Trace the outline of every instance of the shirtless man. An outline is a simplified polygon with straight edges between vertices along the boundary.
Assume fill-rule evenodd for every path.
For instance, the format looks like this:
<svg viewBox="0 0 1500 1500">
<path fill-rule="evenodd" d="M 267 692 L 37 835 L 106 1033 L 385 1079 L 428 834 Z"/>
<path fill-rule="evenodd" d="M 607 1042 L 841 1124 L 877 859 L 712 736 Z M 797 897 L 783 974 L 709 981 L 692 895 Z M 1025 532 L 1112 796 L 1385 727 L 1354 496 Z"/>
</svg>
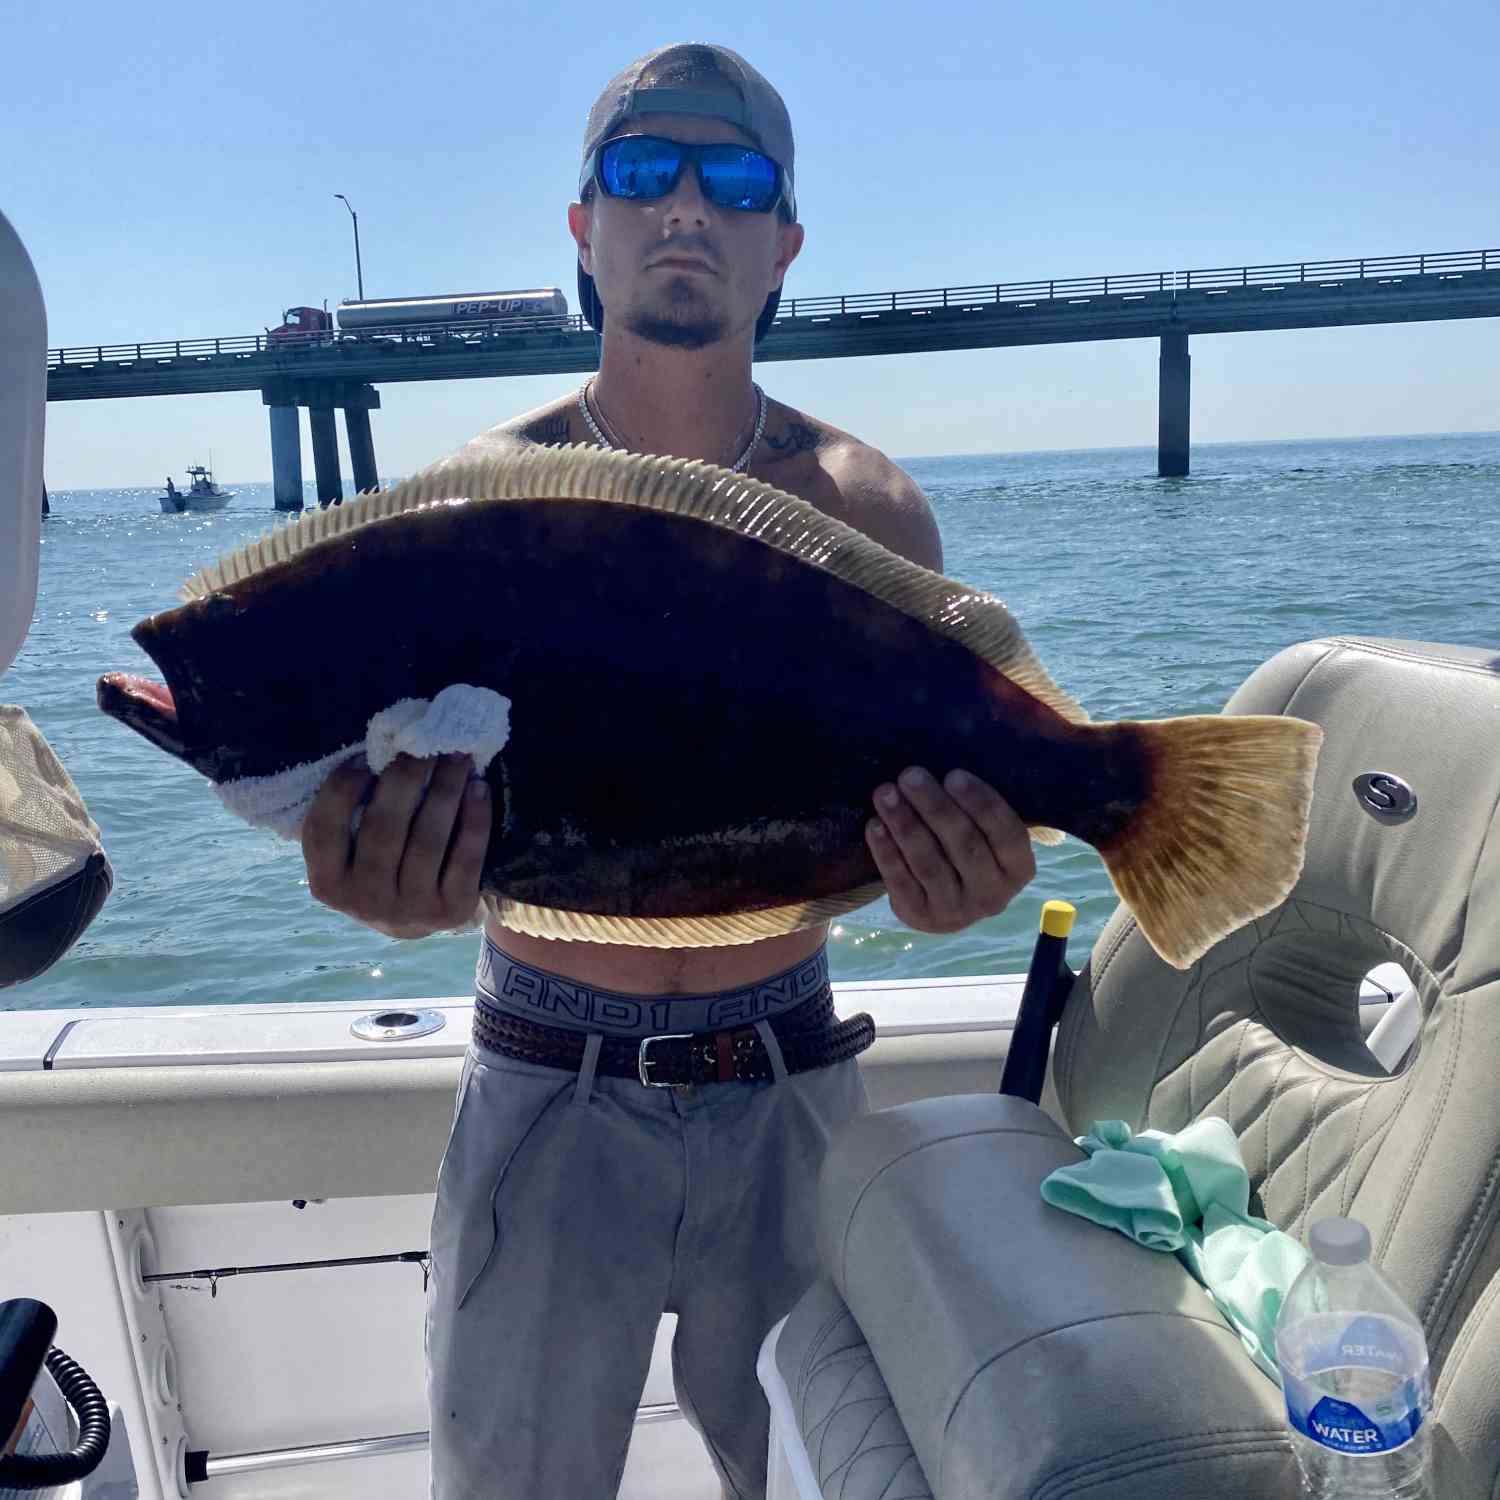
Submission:
<svg viewBox="0 0 1500 1500">
<path fill-rule="evenodd" d="M 760 1497 L 765 1491 L 768 1411 L 753 1370 L 762 1337 L 815 1277 L 812 1192 L 829 1137 L 867 1104 L 853 1053 L 870 1038 L 830 1015 L 824 926 L 743 945 L 672 950 L 546 940 L 508 930 L 489 915 L 477 975 L 476 1024 L 437 1188 L 426 1338 L 434 1500 L 602 1500 L 616 1493 L 661 1313 L 678 1314 L 672 1370 L 680 1407 L 705 1439 L 726 1497 Z M 712 461 L 790 491 L 923 566 L 942 569 L 938 528 L 924 496 L 908 476 L 868 444 L 762 395 L 752 380 L 752 353 L 804 238 L 795 214 L 792 129 L 779 94 L 739 56 L 719 47 L 677 44 L 640 59 L 605 88 L 587 123 L 578 201 L 568 208 L 585 314 L 603 334 L 599 374 L 580 391 L 498 426 L 460 450 L 464 458 L 536 444 L 588 443 Z M 370 773 L 347 766 L 331 777 L 304 823 L 303 846 L 314 897 L 393 937 L 417 937 L 472 921 L 492 811 L 482 785 L 461 756 L 434 763 L 399 759 L 375 783 L 356 839 L 350 839 L 351 814 L 370 791 Z M 957 768 L 910 769 L 873 793 L 867 841 L 899 919 L 922 932 L 951 933 L 1001 911 L 1035 873 L 1027 832 L 995 791 Z M 693 1060 L 645 1037 L 688 1032 L 705 1037 L 704 1059 Z"/>
</svg>

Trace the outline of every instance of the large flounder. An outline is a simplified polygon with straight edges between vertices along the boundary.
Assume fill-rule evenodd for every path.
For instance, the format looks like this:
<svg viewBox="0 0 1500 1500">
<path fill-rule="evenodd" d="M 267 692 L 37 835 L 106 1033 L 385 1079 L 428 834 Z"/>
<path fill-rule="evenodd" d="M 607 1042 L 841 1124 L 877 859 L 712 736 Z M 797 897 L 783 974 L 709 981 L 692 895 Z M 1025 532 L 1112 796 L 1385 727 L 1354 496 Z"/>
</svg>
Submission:
<svg viewBox="0 0 1500 1500">
<path fill-rule="evenodd" d="M 1283 901 L 1301 869 L 1319 728 L 1291 717 L 1209 716 L 1096 724 L 1052 682 L 1001 601 L 907 561 L 792 495 L 703 463 L 573 447 L 522 450 L 495 460 L 448 464 L 384 492 L 308 515 L 228 557 L 186 585 L 187 604 L 140 622 L 132 634 L 165 674 L 166 688 L 117 672 L 99 680 L 100 706 L 218 783 L 285 772 L 362 740 L 371 716 L 402 699 L 429 699 L 454 682 L 492 689 L 510 701 L 510 738 L 487 771 L 496 811 L 481 886 L 503 924 L 539 936 L 675 947 L 743 942 L 812 925 L 874 899 L 882 890 L 863 836 L 873 789 L 910 764 L 970 770 L 995 786 L 1043 843 L 1069 831 L 1095 846 L 1149 941 L 1168 962 L 1185 968 L 1225 934 Z"/>
</svg>

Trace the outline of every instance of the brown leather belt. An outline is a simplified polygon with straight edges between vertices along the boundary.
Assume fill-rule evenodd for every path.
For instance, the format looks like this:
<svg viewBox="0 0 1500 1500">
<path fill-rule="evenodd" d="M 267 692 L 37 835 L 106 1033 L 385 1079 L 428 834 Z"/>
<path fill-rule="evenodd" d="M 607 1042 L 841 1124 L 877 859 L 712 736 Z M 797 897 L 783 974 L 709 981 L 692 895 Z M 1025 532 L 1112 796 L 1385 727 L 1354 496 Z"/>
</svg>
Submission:
<svg viewBox="0 0 1500 1500">
<path fill-rule="evenodd" d="M 647 1087 L 669 1087 L 712 1083 L 772 1081 L 775 1072 L 760 1036 L 752 1026 L 709 1032 L 665 1034 L 626 1038 L 604 1035 L 595 1067 L 598 1075 L 634 1078 Z M 864 1012 L 840 1022 L 835 1015 L 831 988 L 778 1015 L 768 1019 L 789 1074 L 812 1070 L 850 1059 L 874 1043 L 874 1020 Z M 536 1024 L 494 1007 L 479 995 L 474 1006 L 473 1033 L 476 1044 L 499 1054 L 538 1065 L 576 1071 L 582 1067 L 589 1032 Z"/>
</svg>

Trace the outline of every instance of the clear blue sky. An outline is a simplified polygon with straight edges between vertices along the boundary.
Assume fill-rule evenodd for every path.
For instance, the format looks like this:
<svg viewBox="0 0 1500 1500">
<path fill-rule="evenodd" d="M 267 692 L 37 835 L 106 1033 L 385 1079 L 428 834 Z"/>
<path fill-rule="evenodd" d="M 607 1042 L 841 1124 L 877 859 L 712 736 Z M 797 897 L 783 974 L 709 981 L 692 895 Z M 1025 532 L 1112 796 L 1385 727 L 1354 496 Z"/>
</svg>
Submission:
<svg viewBox="0 0 1500 1500">
<path fill-rule="evenodd" d="M 10 67 L 0 117 L 0 202 L 28 244 L 44 284 L 52 345 L 258 332 L 291 303 L 334 303 L 356 291 L 346 193 L 358 210 L 368 296 L 560 285 L 574 302 L 574 257 L 565 224 L 585 114 L 600 87 L 623 63 L 667 40 L 716 39 L 741 51 L 782 90 L 794 122 L 806 248 L 787 279 L 792 295 L 1496 246 L 1500 115 L 1494 107 L 1500 9 L 1492 0 L 1301 8 L 1203 6 L 1199 0 L 910 6 L 877 0 L 849 9 L 785 3 L 511 6 L 444 0 L 414 8 L 377 0 L 219 6 L 164 0 L 147 8 L 81 3 L 11 8 L 0 28 Z M 767 388 L 897 455 L 1150 444 L 1155 434 L 1156 344 L 1124 342 L 761 366 Z M 1195 441 L 1500 429 L 1500 319 L 1468 322 L 1202 338 L 1193 341 Z M 268 427 L 257 393 L 51 405 L 46 470 L 54 489 L 160 482 L 212 448 L 220 478 L 243 483 L 270 477 Z M 387 385 L 373 431 L 382 474 L 407 473 L 488 425 L 576 385 L 575 377 Z"/>
</svg>

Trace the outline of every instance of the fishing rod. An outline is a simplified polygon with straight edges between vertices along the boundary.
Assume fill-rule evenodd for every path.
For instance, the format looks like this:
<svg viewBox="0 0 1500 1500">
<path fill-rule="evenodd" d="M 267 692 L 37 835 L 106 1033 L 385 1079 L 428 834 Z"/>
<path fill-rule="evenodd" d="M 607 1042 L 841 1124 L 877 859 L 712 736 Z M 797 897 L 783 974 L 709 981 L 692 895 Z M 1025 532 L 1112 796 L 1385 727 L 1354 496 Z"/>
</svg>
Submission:
<svg viewBox="0 0 1500 1500">
<path fill-rule="evenodd" d="M 1076 908 L 1069 902 L 1049 899 L 1042 907 L 1038 936 L 1032 954 L 1018 1014 L 1009 1044 L 999 1092 L 1038 1103 L 1046 1074 L 1053 1028 L 1057 1024 L 1076 976 L 1066 961 L 1067 940 L 1076 919 Z"/>
</svg>

